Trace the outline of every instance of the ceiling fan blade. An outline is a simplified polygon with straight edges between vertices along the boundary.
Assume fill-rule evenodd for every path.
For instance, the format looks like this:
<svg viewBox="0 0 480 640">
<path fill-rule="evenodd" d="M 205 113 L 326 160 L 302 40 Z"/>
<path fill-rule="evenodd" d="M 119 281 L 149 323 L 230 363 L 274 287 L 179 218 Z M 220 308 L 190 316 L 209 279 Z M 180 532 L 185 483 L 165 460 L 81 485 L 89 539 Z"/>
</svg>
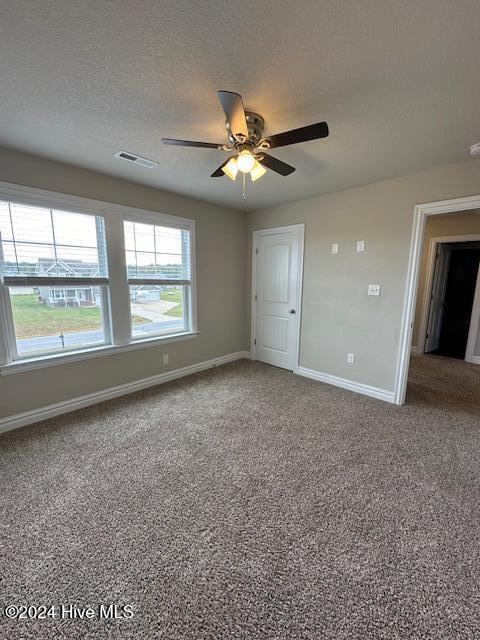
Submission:
<svg viewBox="0 0 480 640">
<path fill-rule="evenodd" d="M 258 161 L 263 165 L 268 168 L 284 176 L 287 176 L 295 171 L 294 167 L 267 154 L 262 151 L 258 157 Z"/>
<path fill-rule="evenodd" d="M 222 170 L 223 167 L 230 161 L 231 157 L 235 157 L 233 156 L 232 156 L 228 158 L 212 173 L 210 177 L 223 177 L 225 174 Z"/>
<path fill-rule="evenodd" d="M 222 149 L 223 145 L 221 144 L 202 142 L 184 140 L 170 139 L 166 138 L 162 138 L 162 141 L 164 144 L 171 145 L 207 148 Z"/>
<path fill-rule="evenodd" d="M 242 142 L 248 138 L 248 130 L 243 102 L 241 95 L 233 92 L 225 91 L 218 91 L 219 99 L 226 116 L 226 119 L 229 124 L 230 130 L 233 135 L 238 141 Z"/>
<path fill-rule="evenodd" d="M 329 135 L 329 129 L 326 122 L 322 122 L 310 125 L 278 134 L 266 138 L 270 144 L 270 148 L 274 148 L 293 144 L 326 137 Z"/>
</svg>

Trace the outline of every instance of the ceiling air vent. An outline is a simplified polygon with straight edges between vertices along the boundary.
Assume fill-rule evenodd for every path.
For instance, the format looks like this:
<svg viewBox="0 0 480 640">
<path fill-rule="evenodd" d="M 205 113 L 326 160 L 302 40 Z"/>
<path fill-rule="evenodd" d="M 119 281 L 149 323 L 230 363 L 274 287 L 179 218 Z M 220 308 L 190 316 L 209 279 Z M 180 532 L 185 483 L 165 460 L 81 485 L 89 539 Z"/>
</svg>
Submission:
<svg viewBox="0 0 480 640">
<path fill-rule="evenodd" d="M 157 167 L 158 163 L 148 159 L 123 151 L 119 151 L 114 154 L 114 157 L 134 163 L 142 166 L 148 168 L 152 168 Z"/>
</svg>

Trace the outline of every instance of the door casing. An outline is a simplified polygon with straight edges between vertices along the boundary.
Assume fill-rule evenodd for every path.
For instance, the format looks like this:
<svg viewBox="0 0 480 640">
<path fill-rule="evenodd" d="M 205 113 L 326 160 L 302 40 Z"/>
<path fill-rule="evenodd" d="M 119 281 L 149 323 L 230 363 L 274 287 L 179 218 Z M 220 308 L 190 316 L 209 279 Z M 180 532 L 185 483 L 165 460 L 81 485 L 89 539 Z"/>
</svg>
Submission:
<svg viewBox="0 0 480 640">
<path fill-rule="evenodd" d="M 298 252 L 297 279 L 297 294 L 296 307 L 297 313 L 295 314 L 296 324 L 294 335 L 294 354 L 293 373 L 298 373 L 300 344 L 300 333 L 302 309 L 302 296 L 303 274 L 305 223 L 264 229 L 253 231 L 252 238 L 252 283 L 251 306 L 251 356 L 252 360 L 256 359 L 255 351 L 256 351 L 255 339 L 256 331 L 256 302 L 255 298 L 257 286 L 257 273 L 256 258 L 258 246 L 258 238 L 262 236 L 266 236 L 288 232 L 297 230 L 299 239 Z"/>
<path fill-rule="evenodd" d="M 426 219 L 430 216 L 448 213 L 456 214 L 480 208 L 480 194 L 476 195 L 416 205 L 414 208 L 409 257 L 405 285 L 405 291 L 401 323 L 399 346 L 396 365 L 394 399 L 395 404 L 400 405 L 404 404 L 405 400 L 409 367 L 411 354 L 411 344 L 416 300 Z"/>
</svg>

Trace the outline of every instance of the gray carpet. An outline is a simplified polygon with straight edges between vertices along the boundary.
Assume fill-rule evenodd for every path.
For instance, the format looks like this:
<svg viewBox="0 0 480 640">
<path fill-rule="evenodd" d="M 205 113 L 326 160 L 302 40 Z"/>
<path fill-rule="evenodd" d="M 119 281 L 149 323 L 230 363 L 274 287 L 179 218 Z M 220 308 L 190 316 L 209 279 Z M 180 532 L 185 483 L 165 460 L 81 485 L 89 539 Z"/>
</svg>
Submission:
<svg viewBox="0 0 480 640">
<path fill-rule="evenodd" d="M 0 438 L 2 514 L 1 604 L 74 604 L 81 607 L 112 603 L 133 605 L 134 617 L 121 620 L 60 620 L 23 621 L 1 619 L 1 639 L 105 638 L 187 640 L 244 639 L 254 640 L 389 639 L 471 640 L 480 638 L 480 368 L 449 359 L 426 357 L 414 359 L 407 406 L 400 408 L 302 378 L 259 363 L 239 362 L 12 432 Z"/>
</svg>

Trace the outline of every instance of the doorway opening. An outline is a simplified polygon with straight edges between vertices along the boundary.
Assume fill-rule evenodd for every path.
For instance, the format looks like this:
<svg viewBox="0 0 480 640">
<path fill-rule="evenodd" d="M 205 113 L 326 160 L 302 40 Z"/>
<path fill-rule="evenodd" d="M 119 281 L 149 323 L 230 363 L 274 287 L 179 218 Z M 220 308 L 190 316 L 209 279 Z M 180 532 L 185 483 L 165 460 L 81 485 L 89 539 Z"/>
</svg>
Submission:
<svg viewBox="0 0 480 640">
<path fill-rule="evenodd" d="M 475 210 L 451 214 L 438 215 L 426 218 L 419 274 L 419 279 L 415 313 L 413 325 L 412 352 L 417 355 L 430 354 L 460 359 L 475 363 L 480 363 L 480 343 L 480 307 L 480 212 Z"/>
<path fill-rule="evenodd" d="M 422 370 L 425 375 L 435 375 L 435 370 L 445 369 L 461 378 L 471 364 L 480 364 L 480 246 L 480 195 L 424 204 L 415 206 L 405 297 L 395 388 L 395 403 L 404 404 L 411 365 L 410 355 L 424 355 L 425 359 L 415 359 L 413 370 Z"/>
<path fill-rule="evenodd" d="M 432 289 L 430 295 L 430 303 L 424 349 L 426 353 L 465 360 L 469 335 L 476 328 L 471 326 L 471 321 L 476 288 L 479 283 L 480 242 L 464 242 L 453 243 L 443 242 L 437 244 Z"/>
</svg>

